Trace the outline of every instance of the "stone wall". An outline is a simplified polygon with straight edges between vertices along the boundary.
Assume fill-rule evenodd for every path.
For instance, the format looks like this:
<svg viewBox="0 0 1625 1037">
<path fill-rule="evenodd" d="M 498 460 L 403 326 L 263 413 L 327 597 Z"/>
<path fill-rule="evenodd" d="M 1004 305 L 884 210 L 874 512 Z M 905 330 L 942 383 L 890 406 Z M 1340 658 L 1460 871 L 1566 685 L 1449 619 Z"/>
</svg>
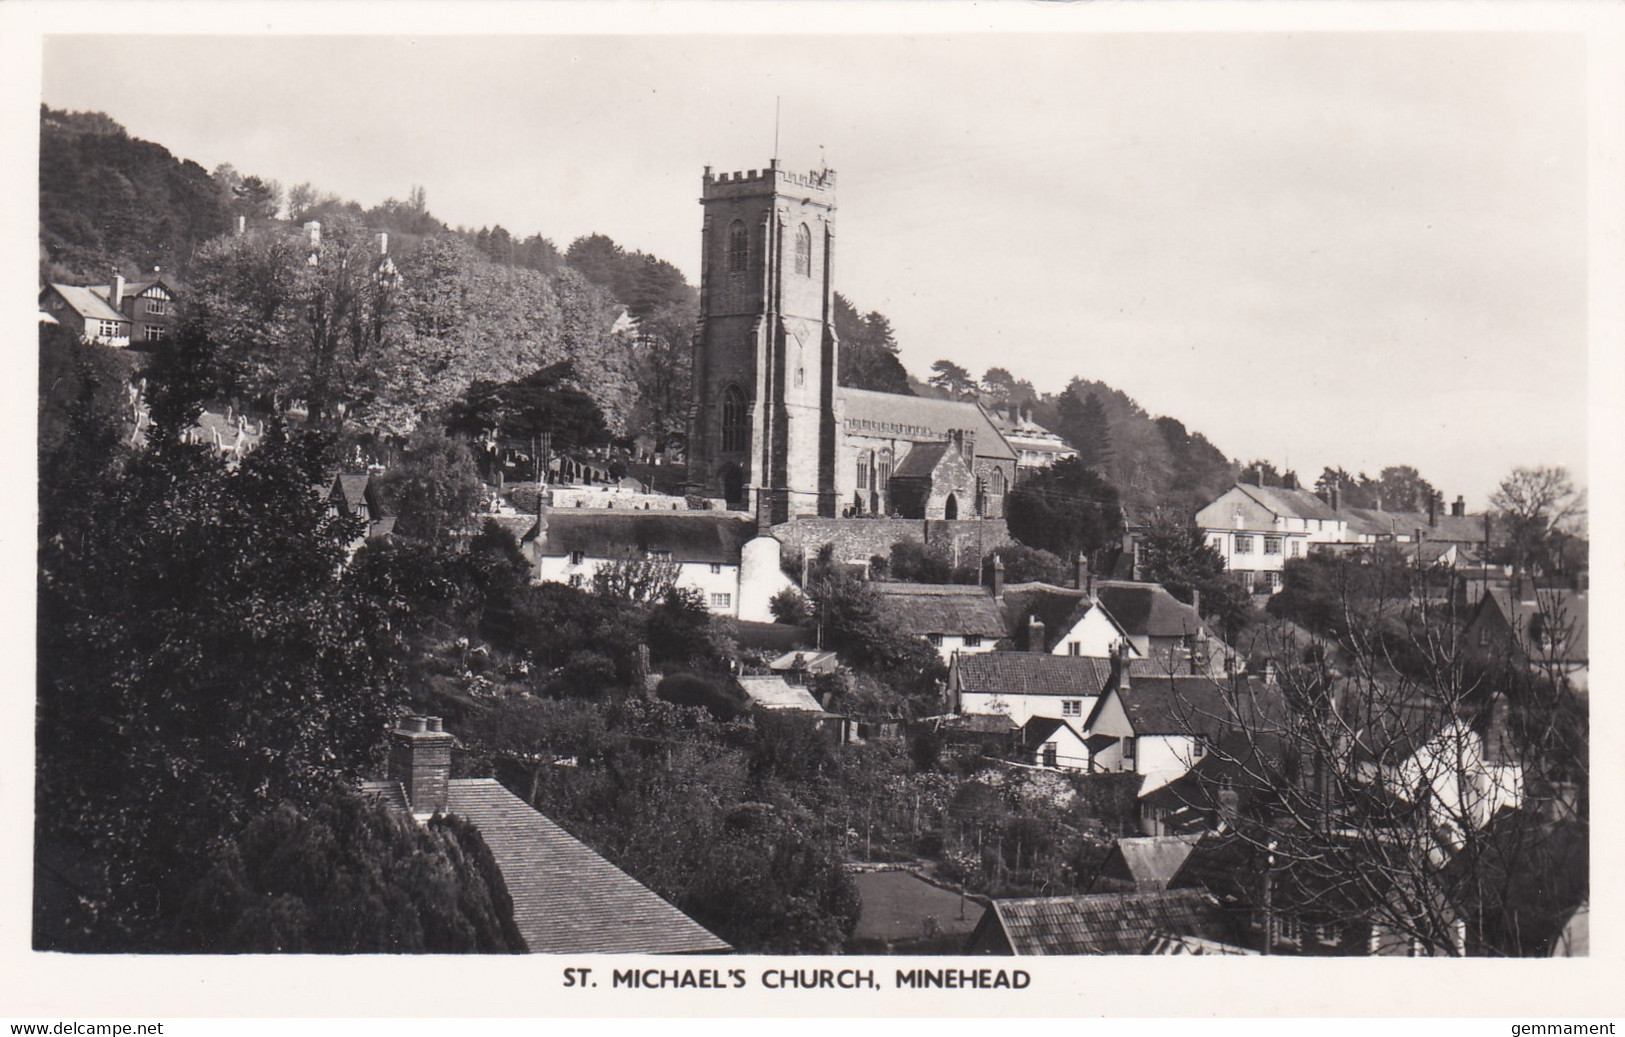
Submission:
<svg viewBox="0 0 1625 1037">
<path fill-rule="evenodd" d="M 835 557 L 843 561 L 866 561 L 874 555 L 889 556 L 892 544 L 904 539 L 943 545 L 952 553 L 956 543 L 962 558 L 968 561 L 1011 542 L 1005 522 L 1001 519 L 915 520 L 892 518 L 869 518 L 833 519 L 808 517 L 774 526 L 772 532 L 784 545 L 784 558 L 787 563 L 808 553 L 816 553 L 825 544 L 833 544 Z"/>
<path fill-rule="evenodd" d="M 672 511 L 705 510 L 726 511 L 726 502 L 718 498 L 700 498 L 708 507 L 698 506 L 697 502 L 684 497 L 653 493 L 641 493 L 603 486 L 589 485 L 564 486 L 556 485 L 548 488 L 550 506 L 558 510 L 577 509 L 614 509 Z"/>
</svg>

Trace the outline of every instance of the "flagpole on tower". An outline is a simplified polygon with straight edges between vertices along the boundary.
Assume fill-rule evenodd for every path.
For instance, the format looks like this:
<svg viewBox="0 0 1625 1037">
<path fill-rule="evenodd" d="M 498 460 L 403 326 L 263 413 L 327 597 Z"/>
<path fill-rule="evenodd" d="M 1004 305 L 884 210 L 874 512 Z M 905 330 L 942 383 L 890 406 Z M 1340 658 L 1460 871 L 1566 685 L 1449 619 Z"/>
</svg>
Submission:
<svg viewBox="0 0 1625 1037">
<path fill-rule="evenodd" d="M 775 138 L 773 156 L 776 165 L 779 155 L 780 131 L 780 118 L 781 96 L 776 94 L 775 101 Z"/>
</svg>

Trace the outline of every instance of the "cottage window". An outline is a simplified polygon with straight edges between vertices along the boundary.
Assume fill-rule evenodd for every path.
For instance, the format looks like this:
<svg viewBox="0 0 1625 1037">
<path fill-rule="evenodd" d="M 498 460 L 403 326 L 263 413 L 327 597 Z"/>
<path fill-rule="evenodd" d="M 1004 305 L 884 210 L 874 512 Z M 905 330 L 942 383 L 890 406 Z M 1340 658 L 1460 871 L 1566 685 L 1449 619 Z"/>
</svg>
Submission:
<svg viewBox="0 0 1625 1037">
<path fill-rule="evenodd" d="M 1290 546 L 1290 557 L 1297 558 L 1301 557 L 1302 549 L 1302 541 L 1293 540 Z"/>
<path fill-rule="evenodd" d="M 580 550 L 575 550 L 570 553 L 570 564 L 573 566 L 578 566 L 582 564 L 584 560 L 584 552 Z"/>
<path fill-rule="evenodd" d="M 119 326 L 116 322 L 103 320 L 99 322 L 99 336 L 105 338 L 114 338 L 118 337 Z"/>
<path fill-rule="evenodd" d="M 812 272 L 812 242 L 811 233 L 806 224 L 802 224 L 798 229 L 796 236 L 795 271 L 798 275 L 811 276 Z"/>
<path fill-rule="evenodd" d="M 1081 717 L 1082 699 L 1063 699 L 1061 704 L 1063 717 Z"/>
<path fill-rule="evenodd" d="M 1043 748 L 1043 753 L 1042 757 L 1044 766 L 1054 768 L 1058 766 L 1058 748 L 1056 743 L 1046 743 Z"/>
<path fill-rule="evenodd" d="M 1136 738 L 1132 736 L 1121 738 L 1122 766 L 1124 770 L 1132 770 L 1135 764 Z"/>
<path fill-rule="evenodd" d="M 1252 553 L 1253 539 L 1252 535 L 1237 534 L 1234 539 L 1234 553 L 1239 554 L 1248 554 Z"/>
<path fill-rule="evenodd" d="M 1265 536 L 1263 539 L 1263 554 L 1268 555 L 1280 556 L 1282 552 L 1282 538 L 1279 536 Z"/>
<path fill-rule="evenodd" d="M 1067 643 L 1068 656 L 1077 657 L 1081 656 L 1081 646 L 1080 642 L 1072 641 Z"/>
<path fill-rule="evenodd" d="M 982 639 L 980 635 L 967 635 L 962 638 L 962 643 L 963 647 L 970 648 L 980 647 Z"/>
<path fill-rule="evenodd" d="M 710 563 L 710 573 L 713 575 L 720 575 L 722 572 L 722 563 Z"/>
<path fill-rule="evenodd" d="M 729 385 L 723 393 L 722 412 L 722 449 L 726 452 L 744 451 L 747 447 L 749 432 L 746 416 L 746 405 L 744 393 L 735 385 Z"/>
<path fill-rule="evenodd" d="M 150 325 L 145 328 L 145 340 L 149 342 L 164 341 L 167 329 L 160 325 Z"/>
<path fill-rule="evenodd" d="M 749 233 L 743 221 L 735 220 L 730 226 L 727 243 L 727 268 L 730 273 L 742 273 L 748 271 L 749 251 Z"/>
<path fill-rule="evenodd" d="M 166 300 L 155 298 L 148 298 L 146 304 L 146 312 L 151 315 L 165 315 L 170 311 Z"/>
<path fill-rule="evenodd" d="M 732 598 L 731 593 L 721 592 L 711 594 L 709 599 L 711 608 L 719 610 L 730 610 Z"/>
<path fill-rule="evenodd" d="M 568 585 L 573 588 L 579 588 L 583 587 L 584 581 L 582 574 L 572 574 L 568 580 Z"/>
<path fill-rule="evenodd" d="M 940 648 L 943 643 L 943 634 L 939 633 L 931 633 L 927 635 L 928 642 L 934 647 Z"/>
</svg>

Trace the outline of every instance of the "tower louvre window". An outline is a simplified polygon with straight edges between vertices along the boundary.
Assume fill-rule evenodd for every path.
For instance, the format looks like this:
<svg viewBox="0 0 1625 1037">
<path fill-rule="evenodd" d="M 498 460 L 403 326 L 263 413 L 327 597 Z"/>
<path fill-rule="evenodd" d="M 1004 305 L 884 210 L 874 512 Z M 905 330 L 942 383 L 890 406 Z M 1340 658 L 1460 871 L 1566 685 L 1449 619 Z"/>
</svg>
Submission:
<svg viewBox="0 0 1625 1037">
<path fill-rule="evenodd" d="M 727 268 L 730 273 L 740 273 L 748 270 L 749 252 L 749 237 L 747 228 L 743 221 L 734 220 L 729 229 L 727 247 Z"/>
<path fill-rule="evenodd" d="M 749 431 L 746 419 L 746 406 L 744 394 L 737 386 L 731 385 L 724 391 L 722 407 L 722 450 L 727 451 L 742 451 L 746 449 Z"/>
<path fill-rule="evenodd" d="M 811 233 L 806 224 L 801 224 L 797 230 L 796 241 L 795 271 L 798 275 L 811 276 L 812 270 L 812 244 Z"/>
</svg>

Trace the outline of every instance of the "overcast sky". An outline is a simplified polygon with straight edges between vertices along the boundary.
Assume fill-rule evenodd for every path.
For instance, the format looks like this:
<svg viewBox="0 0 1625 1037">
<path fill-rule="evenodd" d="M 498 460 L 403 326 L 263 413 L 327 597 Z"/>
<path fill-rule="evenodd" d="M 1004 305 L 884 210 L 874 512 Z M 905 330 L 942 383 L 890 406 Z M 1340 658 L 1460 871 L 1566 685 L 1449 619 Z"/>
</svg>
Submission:
<svg viewBox="0 0 1625 1037">
<path fill-rule="evenodd" d="M 43 100 L 54 107 L 99 110 L 184 158 L 320 188 L 369 205 L 423 185 L 431 211 L 449 223 L 545 234 L 560 246 L 595 230 L 698 274 L 701 168 L 757 169 L 773 155 L 775 96 L 782 97 L 778 155 L 791 168 L 831 167 L 839 172 L 836 286 L 858 306 L 888 314 L 915 375 L 943 356 L 979 373 L 998 364 L 1052 392 L 1074 374 L 1112 383 L 1153 413 L 1174 415 L 1240 460 L 1262 455 L 1311 479 L 1328 463 L 1375 474 L 1384 464 L 1413 463 L 1442 491 L 1479 506 L 1512 464 L 1552 463 L 1586 474 L 1586 49 L 1577 35 L 1323 33 L 768 37 L 53 37 L 44 48 Z"/>
</svg>

